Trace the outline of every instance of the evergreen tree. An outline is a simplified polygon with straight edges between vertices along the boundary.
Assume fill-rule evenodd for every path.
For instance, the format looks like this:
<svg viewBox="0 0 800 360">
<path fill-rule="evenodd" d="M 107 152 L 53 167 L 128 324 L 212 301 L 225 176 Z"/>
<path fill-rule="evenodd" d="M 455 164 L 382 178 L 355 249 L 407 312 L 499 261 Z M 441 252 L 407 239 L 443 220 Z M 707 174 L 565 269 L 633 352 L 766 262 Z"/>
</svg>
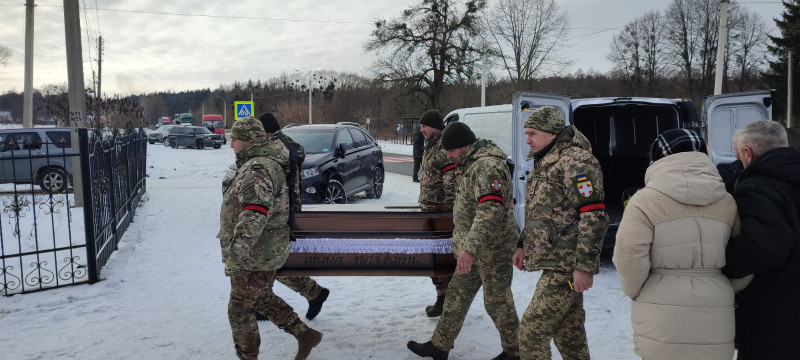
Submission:
<svg viewBox="0 0 800 360">
<path fill-rule="evenodd" d="M 781 19 L 775 19 L 777 27 L 781 32 L 779 36 L 768 36 L 773 43 L 767 47 L 775 60 L 769 61 L 769 68 L 763 76 L 769 87 L 775 89 L 773 100 L 773 118 L 785 122 L 786 118 L 787 100 L 788 50 L 792 49 L 794 78 L 793 87 L 793 124 L 797 126 L 800 114 L 798 107 L 800 103 L 797 99 L 800 94 L 800 85 L 798 85 L 797 76 L 800 53 L 800 0 L 784 1 L 785 10 L 782 14 Z"/>
</svg>

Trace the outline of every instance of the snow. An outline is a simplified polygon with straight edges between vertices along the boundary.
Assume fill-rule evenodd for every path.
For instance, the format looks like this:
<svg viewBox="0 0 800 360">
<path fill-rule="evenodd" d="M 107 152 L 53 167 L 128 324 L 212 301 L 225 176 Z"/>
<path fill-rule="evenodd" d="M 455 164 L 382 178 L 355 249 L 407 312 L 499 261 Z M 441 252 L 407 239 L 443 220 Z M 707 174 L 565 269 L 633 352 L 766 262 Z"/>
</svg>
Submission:
<svg viewBox="0 0 800 360">
<path fill-rule="evenodd" d="M 236 359 L 227 314 L 229 283 L 223 272 L 217 232 L 222 175 L 235 156 L 229 146 L 216 150 L 171 149 L 157 144 L 149 145 L 147 195 L 119 246 L 102 272 L 103 281 L 92 285 L 86 284 L 9 297 L 0 297 L 0 360 L 34 359 Z M 405 348 L 407 340 L 428 341 L 436 325 L 436 319 L 427 318 L 423 309 L 435 300 L 435 291 L 428 277 L 316 277 L 319 283 L 332 290 L 319 316 L 308 324 L 324 333 L 324 338 L 308 359 L 420 359 Z M 634 359 L 630 318 L 630 302 L 620 293 L 618 276 L 612 265 L 604 263 L 592 289 L 585 294 L 586 324 L 591 355 L 597 359 Z M 479 293 L 474 301 L 451 355 L 455 359 L 488 359 L 500 353 L 499 335 L 483 307 L 483 296 Z M 296 351 L 296 340 L 269 322 L 260 322 L 261 357 L 267 359 L 291 359 Z M 418 198 L 418 185 L 407 176 L 387 173 L 384 195 L 380 200 L 353 199 L 360 203 L 413 204 Z M 530 301 L 539 275 L 515 270 L 512 288 L 518 314 L 522 314 Z M 303 316 L 307 308 L 307 300 L 277 283 L 274 290 Z"/>
<path fill-rule="evenodd" d="M 398 154 L 412 156 L 413 154 L 413 146 L 410 144 L 393 143 L 393 142 L 378 141 L 384 153 Z"/>
</svg>

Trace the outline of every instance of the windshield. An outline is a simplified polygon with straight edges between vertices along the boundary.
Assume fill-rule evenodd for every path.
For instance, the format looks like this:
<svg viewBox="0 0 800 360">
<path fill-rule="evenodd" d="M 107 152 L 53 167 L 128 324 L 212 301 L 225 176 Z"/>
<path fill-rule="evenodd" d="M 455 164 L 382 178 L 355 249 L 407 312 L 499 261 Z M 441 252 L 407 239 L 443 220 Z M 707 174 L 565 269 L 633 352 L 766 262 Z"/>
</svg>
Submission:
<svg viewBox="0 0 800 360">
<path fill-rule="evenodd" d="M 334 133 L 333 129 L 310 129 L 290 128 L 283 130 L 284 134 L 288 136 L 293 140 L 302 146 L 303 146 L 307 154 L 311 154 L 326 153 L 330 150 Z"/>
<path fill-rule="evenodd" d="M 221 128 L 223 125 L 221 120 L 216 121 L 218 120 L 212 121 L 207 120 L 203 122 L 203 125 L 207 127 L 209 126 L 213 126 L 216 128 Z"/>
</svg>

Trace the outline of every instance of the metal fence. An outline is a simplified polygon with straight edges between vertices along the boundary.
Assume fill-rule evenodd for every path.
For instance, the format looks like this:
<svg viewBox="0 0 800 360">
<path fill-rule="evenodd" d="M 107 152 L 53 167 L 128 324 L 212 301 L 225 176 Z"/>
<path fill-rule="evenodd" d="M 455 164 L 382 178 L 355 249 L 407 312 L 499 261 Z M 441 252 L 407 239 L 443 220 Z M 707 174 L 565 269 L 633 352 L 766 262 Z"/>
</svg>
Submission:
<svg viewBox="0 0 800 360">
<path fill-rule="evenodd" d="M 147 140 L 143 131 L 123 136 L 116 135 L 106 136 L 94 130 L 80 129 L 78 133 L 80 154 L 72 154 L 68 131 L 57 129 L 33 129 L 6 131 L 0 134 L 0 231 L 0 294 L 7 295 L 32 292 L 86 282 L 98 282 L 100 272 L 133 218 L 137 205 L 145 191 L 146 152 Z M 65 182 L 71 177 L 73 159 L 78 157 L 82 174 L 83 209 L 74 208 L 74 194 Z"/>
</svg>

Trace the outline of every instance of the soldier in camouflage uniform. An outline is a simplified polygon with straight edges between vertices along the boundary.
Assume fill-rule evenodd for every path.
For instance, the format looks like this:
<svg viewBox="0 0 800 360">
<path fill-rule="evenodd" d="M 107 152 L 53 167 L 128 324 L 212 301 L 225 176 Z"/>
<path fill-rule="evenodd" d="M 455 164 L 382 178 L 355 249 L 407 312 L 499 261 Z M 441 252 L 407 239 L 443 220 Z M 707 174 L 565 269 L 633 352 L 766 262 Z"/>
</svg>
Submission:
<svg viewBox="0 0 800 360">
<path fill-rule="evenodd" d="M 238 170 L 223 196 L 220 219 L 219 236 L 226 275 L 231 279 L 231 290 L 228 313 L 237 355 L 241 359 L 258 359 L 260 337 L 255 312 L 263 313 L 280 328 L 296 337 L 298 341 L 298 353 L 295 359 L 305 359 L 313 348 L 321 341 L 322 334 L 306 326 L 288 304 L 272 292 L 272 287 L 277 270 L 285 263 L 289 253 L 289 232 L 287 224 L 289 205 L 285 174 L 289 163 L 287 148 L 274 136 L 267 139 L 262 125 L 255 117 L 238 120 L 231 129 L 231 147 L 235 150 Z"/>
<path fill-rule="evenodd" d="M 604 204 L 602 173 L 598 162 L 591 152 L 591 147 L 586 137 L 573 126 L 566 127 L 562 113 L 554 107 L 545 106 L 532 112 L 524 124 L 527 143 L 531 149 L 529 157 L 534 159 L 534 167 L 528 180 L 526 199 L 526 223 L 512 260 L 516 267 L 530 271 L 543 270 L 533 297 L 520 322 L 519 341 L 521 359 L 551 360 L 550 340 L 554 339 L 556 346 L 564 359 L 575 360 L 590 359 L 584 324 L 583 292 L 591 288 L 594 274 L 598 272 L 600 251 L 608 220 Z"/>
<path fill-rule="evenodd" d="M 457 259 L 457 268 L 450 283 L 444 305 L 444 310 L 438 322 L 431 341 L 422 344 L 412 341 L 408 342 L 408 348 L 417 355 L 438 360 L 447 359 L 473 300 L 479 289 L 483 287 L 485 308 L 500 333 L 502 352 L 495 360 L 519 359 L 518 336 L 519 323 L 510 286 L 512 279 L 512 267 L 508 260 L 513 253 L 518 234 L 513 214 L 513 192 L 505 154 L 491 141 L 476 138 L 467 125 L 457 122 L 443 129 L 441 143 L 448 156 L 457 166 L 457 188 L 453 211 L 454 227 L 452 245 L 452 250 Z"/>
<path fill-rule="evenodd" d="M 419 202 L 422 211 L 431 212 L 448 212 L 452 210 L 455 193 L 455 164 L 447 158 L 446 152 L 441 145 L 441 133 L 444 128 L 442 116 L 437 110 L 429 110 L 420 117 L 420 130 L 426 141 L 423 155 Z M 435 304 L 426 307 L 426 314 L 430 317 L 440 316 L 443 310 L 443 306 L 447 289 L 452 275 L 431 277 L 437 293 L 437 299 Z"/>
</svg>

